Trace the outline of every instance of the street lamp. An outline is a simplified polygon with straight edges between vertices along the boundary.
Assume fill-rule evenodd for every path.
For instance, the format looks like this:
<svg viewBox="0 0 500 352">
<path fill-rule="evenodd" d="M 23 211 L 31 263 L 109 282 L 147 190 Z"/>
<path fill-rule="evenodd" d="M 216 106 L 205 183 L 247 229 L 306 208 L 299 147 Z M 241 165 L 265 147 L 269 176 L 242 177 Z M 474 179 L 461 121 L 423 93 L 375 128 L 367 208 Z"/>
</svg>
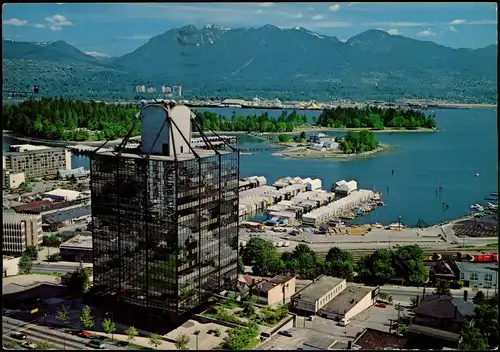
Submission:
<svg viewBox="0 0 500 352">
<path fill-rule="evenodd" d="M 401 222 L 402 216 L 399 216 L 398 226 L 398 230 L 401 231 Z"/>
<path fill-rule="evenodd" d="M 194 334 L 196 337 L 196 350 L 197 350 L 199 349 L 198 344 L 198 337 L 200 333 L 200 330 L 196 330 L 194 333 Z"/>
<path fill-rule="evenodd" d="M 110 315 L 111 319 L 111 323 L 112 321 L 114 324 L 114 320 L 113 313 L 111 312 L 106 312 L 105 315 L 105 317 L 109 317 Z M 114 342 L 114 331 L 111 331 L 112 339 Z"/>
</svg>

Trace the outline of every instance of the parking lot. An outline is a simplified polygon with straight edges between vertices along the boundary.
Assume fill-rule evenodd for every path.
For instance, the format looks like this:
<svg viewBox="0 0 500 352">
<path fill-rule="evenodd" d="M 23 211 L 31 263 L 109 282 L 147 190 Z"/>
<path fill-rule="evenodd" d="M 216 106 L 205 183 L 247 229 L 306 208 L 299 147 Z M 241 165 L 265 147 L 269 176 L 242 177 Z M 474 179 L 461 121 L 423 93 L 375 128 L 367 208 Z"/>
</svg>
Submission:
<svg viewBox="0 0 500 352">
<path fill-rule="evenodd" d="M 356 316 L 347 327 L 340 327 L 335 321 L 317 316 L 315 316 L 313 321 L 305 320 L 305 328 L 304 326 L 304 317 L 298 317 L 296 327 L 290 330 L 293 336 L 291 337 L 277 335 L 259 347 L 260 350 L 279 349 L 283 349 L 288 350 L 300 348 L 304 348 L 304 343 L 315 340 L 319 341 L 328 336 L 331 340 L 346 343 L 355 339 L 357 335 L 366 328 L 389 332 L 390 324 L 390 319 L 396 320 L 398 317 L 398 310 L 391 306 L 385 308 L 381 308 L 373 306 Z M 399 311 L 399 316 L 404 316 L 406 311 Z"/>
</svg>

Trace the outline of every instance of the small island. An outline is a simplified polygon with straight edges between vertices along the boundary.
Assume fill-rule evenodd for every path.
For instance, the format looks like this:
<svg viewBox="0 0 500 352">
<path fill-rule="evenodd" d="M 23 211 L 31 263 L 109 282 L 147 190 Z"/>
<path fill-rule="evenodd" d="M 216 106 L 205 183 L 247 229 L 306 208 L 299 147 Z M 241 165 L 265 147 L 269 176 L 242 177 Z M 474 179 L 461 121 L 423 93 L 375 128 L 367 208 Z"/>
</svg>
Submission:
<svg viewBox="0 0 500 352">
<path fill-rule="evenodd" d="M 311 137 L 308 142 L 305 142 L 305 133 L 303 132 L 298 136 L 294 137 L 293 142 L 288 135 L 279 135 L 275 142 L 279 144 L 287 147 L 287 148 L 272 155 L 276 156 L 298 158 L 339 158 L 350 159 L 356 157 L 371 155 L 377 153 L 390 149 L 390 146 L 378 142 L 373 132 L 367 130 L 363 130 L 358 132 L 353 131 L 349 131 L 346 136 L 338 137 L 334 137 L 321 134 L 316 134 Z"/>
</svg>

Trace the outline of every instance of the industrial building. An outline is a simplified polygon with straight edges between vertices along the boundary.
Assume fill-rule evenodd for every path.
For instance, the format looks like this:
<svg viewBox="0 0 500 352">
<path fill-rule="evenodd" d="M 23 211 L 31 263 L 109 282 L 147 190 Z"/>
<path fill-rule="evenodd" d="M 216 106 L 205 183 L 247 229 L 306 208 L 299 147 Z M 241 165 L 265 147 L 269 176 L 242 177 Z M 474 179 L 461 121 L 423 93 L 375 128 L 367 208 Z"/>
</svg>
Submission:
<svg viewBox="0 0 500 352">
<path fill-rule="evenodd" d="M 40 215 L 24 214 L 18 214 L 11 211 L 4 211 L 3 214 L 2 249 L 3 253 L 10 254 L 22 253 L 27 247 L 32 245 L 37 246 L 43 242 L 42 219 Z"/>
<path fill-rule="evenodd" d="M 312 315 L 317 315 L 337 321 L 341 319 L 349 320 L 358 314 L 375 304 L 379 292 L 379 288 L 368 287 L 351 283 L 347 283 L 345 279 L 326 276 L 321 276 L 310 284 L 294 295 L 291 300 L 293 309 L 299 314 Z"/>
<path fill-rule="evenodd" d="M 85 196 L 83 193 L 76 191 L 64 189 L 56 189 L 49 192 L 43 194 L 43 198 L 48 198 L 53 200 L 56 202 L 70 201 L 74 201 L 79 199 L 88 198 L 88 196 Z"/>
<path fill-rule="evenodd" d="M 330 219 L 352 209 L 355 206 L 374 198 L 375 194 L 373 191 L 367 190 L 356 190 L 349 193 L 349 195 L 332 202 L 325 206 L 314 210 L 306 214 L 302 218 L 303 225 L 316 226 L 326 223 Z"/>
<path fill-rule="evenodd" d="M 237 280 L 238 234 L 238 206 L 239 152 L 228 144 L 220 149 L 214 148 L 194 119 L 195 115 L 186 106 L 169 103 L 153 103 L 145 106 L 141 111 L 142 145 L 137 150 L 125 149 L 128 138 L 115 151 L 97 150 L 91 157 L 94 290 L 101 297 L 107 297 L 111 300 L 129 304 L 131 308 L 144 307 L 174 319 L 186 312 L 207 302 L 212 293 L 230 289 Z M 205 141 L 205 148 L 194 148 L 191 144 L 192 130 L 197 130 Z"/>
<path fill-rule="evenodd" d="M 41 146 L 28 145 L 10 145 L 9 152 L 3 153 L 3 162 L 4 170 L 8 170 L 14 173 L 24 173 L 25 178 L 56 177 L 59 170 L 64 169 L 71 170 L 71 151 L 65 148 L 53 148 Z"/>
<path fill-rule="evenodd" d="M 308 315 L 314 315 L 336 296 L 345 289 L 347 284 L 345 279 L 337 278 L 326 276 L 321 276 L 303 289 L 294 295 L 291 300 L 292 302 L 291 306 L 298 312 Z"/>
<path fill-rule="evenodd" d="M 92 237 L 91 235 L 86 235 L 82 233 L 71 238 L 64 242 L 60 246 L 60 255 L 62 258 L 62 260 L 76 262 L 89 263 L 93 263 Z"/>
<path fill-rule="evenodd" d="M 337 295 L 320 310 L 319 315 L 337 321 L 341 319 L 350 320 L 358 314 L 375 304 L 378 293 L 378 288 L 374 288 L 355 284 L 349 283 L 346 288 Z"/>
</svg>

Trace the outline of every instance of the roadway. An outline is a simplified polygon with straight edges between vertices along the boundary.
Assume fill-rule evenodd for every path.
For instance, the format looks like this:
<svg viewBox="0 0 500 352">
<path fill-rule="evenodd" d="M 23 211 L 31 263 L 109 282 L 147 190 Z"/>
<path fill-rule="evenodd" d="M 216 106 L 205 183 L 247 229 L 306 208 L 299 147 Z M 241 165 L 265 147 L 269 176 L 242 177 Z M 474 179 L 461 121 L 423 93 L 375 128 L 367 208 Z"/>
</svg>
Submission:
<svg viewBox="0 0 500 352">
<path fill-rule="evenodd" d="M 80 263 L 66 262 L 56 262 L 52 263 L 46 262 L 41 262 L 33 265 L 32 272 L 36 273 L 45 274 L 49 274 L 58 273 L 65 274 L 70 272 L 74 272 L 76 268 L 80 265 Z M 84 264 L 84 267 L 91 266 L 93 264 Z"/>
<path fill-rule="evenodd" d="M 89 340 L 65 333 L 61 331 L 37 325 L 38 324 L 36 319 L 30 322 L 26 322 L 6 317 L 2 317 L 2 335 L 4 339 L 19 341 L 10 337 L 10 335 L 17 332 L 25 334 L 27 337 L 27 341 L 35 343 L 46 341 L 55 345 L 59 349 L 65 349 L 88 350 L 93 349 L 86 346 Z"/>
<path fill-rule="evenodd" d="M 395 303 L 407 304 L 411 303 L 411 299 L 418 295 L 422 295 L 424 287 L 389 286 L 380 286 L 380 292 L 390 295 Z M 461 289 L 459 290 L 450 290 L 453 298 L 458 298 L 463 299 L 465 289 Z M 472 288 L 467 288 L 468 294 L 468 301 L 471 302 L 473 297 L 476 295 L 477 291 L 473 291 Z M 482 289 L 483 293 L 488 297 L 492 297 L 495 293 L 495 289 L 490 289 L 488 290 Z M 425 290 L 426 294 L 433 293 L 436 289 L 428 286 Z"/>
</svg>

